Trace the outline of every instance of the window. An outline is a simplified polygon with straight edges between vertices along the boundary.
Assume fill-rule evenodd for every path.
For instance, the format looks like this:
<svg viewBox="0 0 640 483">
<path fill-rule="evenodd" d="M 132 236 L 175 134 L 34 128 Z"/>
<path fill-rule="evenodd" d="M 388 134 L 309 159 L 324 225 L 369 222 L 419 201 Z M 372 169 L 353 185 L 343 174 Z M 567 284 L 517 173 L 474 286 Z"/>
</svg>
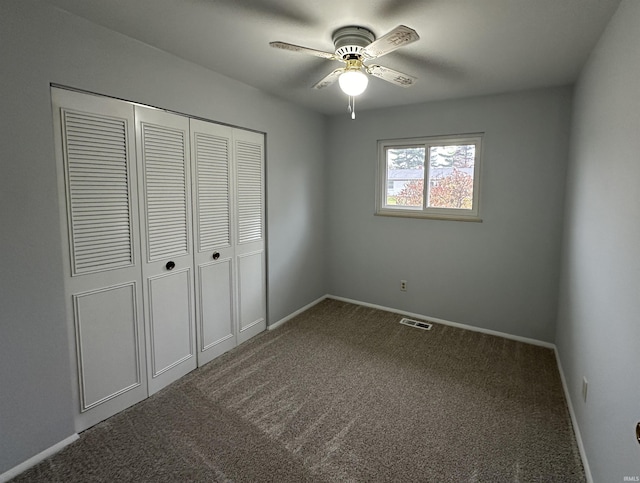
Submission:
<svg viewBox="0 0 640 483">
<path fill-rule="evenodd" d="M 382 215 L 433 218 L 472 221 L 480 221 L 478 207 L 482 134 L 391 140 L 382 140 L 378 142 L 379 161 L 376 214 Z"/>
</svg>

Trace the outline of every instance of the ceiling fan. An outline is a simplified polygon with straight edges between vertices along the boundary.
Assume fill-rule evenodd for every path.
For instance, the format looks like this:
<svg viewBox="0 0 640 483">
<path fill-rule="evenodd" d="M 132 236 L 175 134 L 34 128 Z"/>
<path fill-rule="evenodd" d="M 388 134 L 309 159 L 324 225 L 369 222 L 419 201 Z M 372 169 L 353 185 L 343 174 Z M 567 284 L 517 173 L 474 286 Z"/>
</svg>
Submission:
<svg viewBox="0 0 640 483">
<path fill-rule="evenodd" d="M 376 64 L 367 65 L 366 63 L 420 39 L 415 30 L 403 25 L 400 25 L 376 40 L 375 35 L 369 29 L 359 26 L 348 26 L 340 28 L 333 33 L 332 38 L 335 48 L 334 53 L 317 50 L 279 41 L 270 42 L 270 46 L 282 49 L 311 55 L 331 60 L 336 60 L 347 64 L 333 71 L 315 84 L 312 88 L 321 89 L 333 84 L 337 79 L 343 92 L 349 96 L 349 108 L 353 120 L 355 117 L 354 98 L 364 92 L 368 84 L 367 74 L 374 76 L 398 86 L 405 87 L 410 87 L 417 81 L 416 77 Z"/>
</svg>

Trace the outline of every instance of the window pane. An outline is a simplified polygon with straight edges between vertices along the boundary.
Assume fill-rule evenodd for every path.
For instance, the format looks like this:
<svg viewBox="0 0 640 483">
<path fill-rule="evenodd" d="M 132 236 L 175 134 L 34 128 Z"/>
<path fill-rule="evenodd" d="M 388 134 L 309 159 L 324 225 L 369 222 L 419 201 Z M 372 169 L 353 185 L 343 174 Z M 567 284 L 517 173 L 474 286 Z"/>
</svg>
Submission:
<svg viewBox="0 0 640 483">
<path fill-rule="evenodd" d="M 434 146 L 430 147 L 429 158 L 429 174 L 428 207 L 452 208 L 457 209 L 473 209 L 473 182 L 476 146 L 472 144 L 454 145 Z"/>
<path fill-rule="evenodd" d="M 396 206 L 406 208 L 423 208 L 425 147 L 396 147 L 386 149 L 387 184 L 386 193 L 386 206 Z"/>
</svg>

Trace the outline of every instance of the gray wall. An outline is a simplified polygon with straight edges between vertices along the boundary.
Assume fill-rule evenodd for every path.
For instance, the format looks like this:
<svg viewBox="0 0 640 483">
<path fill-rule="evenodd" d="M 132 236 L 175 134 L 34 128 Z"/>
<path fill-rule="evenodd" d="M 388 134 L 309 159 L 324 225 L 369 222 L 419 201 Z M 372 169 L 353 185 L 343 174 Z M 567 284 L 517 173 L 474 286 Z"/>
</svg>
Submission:
<svg viewBox="0 0 640 483">
<path fill-rule="evenodd" d="M 626 476 L 640 477 L 640 447 L 635 440 L 635 425 L 640 419 L 640 387 L 638 373 L 640 366 L 640 258 L 639 254 L 640 220 L 640 1 L 627 0 L 622 2 L 582 72 L 575 94 L 571 156 L 568 179 L 560 306 L 556 341 L 593 476 L 595 482 L 619 482 Z M 589 382 L 587 402 L 583 402 L 581 394 L 582 378 L 586 376 Z"/>
<path fill-rule="evenodd" d="M 264 94 L 259 91 L 32 0 L 3 0 L 0 4 L 0 62 L 2 66 L 0 106 L 0 177 L 2 181 L 0 211 L 2 269 L 0 288 L 0 474 L 74 433 L 69 354 L 63 299 L 63 284 L 49 83 L 56 83 L 267 132 L 269 307 L 270 324 L 325 294 L 324 232 L 325 118 Z"/>
<path fill-rule="evenodd" d="M 552 342 L 555 331 L 563 198 L 568 150 L 571 88 L 555 88 L 504 95 L 473 98 L 372 111 L 361 111 L 355 123 L 346 114 L 332 117 L 329 130 L 330 164 L 327 194 L 329 206 L 329 293 L 456 322 Z M 374 216 L 377 139 L 485 132 L 481 195 L 481 223 Z M 399 291 L 400 279 L 408 280 L 408 292 Z"/>
<path fill-rule="evenodd" d="M 57 83 L 267 132 L 269 323 L 273 323 L 327 292 L 337 295 L 523 336 L 553 341 L 558 300 L 559 253 L 571 109 L 571 88 L 558 88 L 373 111 L 361 111 L 355 123 L 343 115 L 326 119 L 268 96 L 256 90 L 32 0 L 3 0 L 0 4 L 1 117 L 0 122 L 0 243 L 3 259 L 0 300 L 0 474 L 73 433 L 68 340 L 63 301 L 61 257 L 49 84 Z M 640 2 L 625 0 L 602 38 L 580 80 L 575 99 L 571 164 L 568 178 L 566 224 L 557 342 L 595 481 L 617 481 L 640 473 L 633 427 L 640 418 L 637 411 L 640 326 L 637 322 L 640 264 L 637 249 L 640 230 L 637 180 L 640 176 L 639 96 Z M 486 132 L 482 186 L 481 223 L 375 217 L 376 139 L 475 132 Z M 588 404 L 581 403 L 580 388 L 583 375 L 590 379 Z M 399 279 L 409 280 L 409 291 L 399 292 Z"/>
</svg>

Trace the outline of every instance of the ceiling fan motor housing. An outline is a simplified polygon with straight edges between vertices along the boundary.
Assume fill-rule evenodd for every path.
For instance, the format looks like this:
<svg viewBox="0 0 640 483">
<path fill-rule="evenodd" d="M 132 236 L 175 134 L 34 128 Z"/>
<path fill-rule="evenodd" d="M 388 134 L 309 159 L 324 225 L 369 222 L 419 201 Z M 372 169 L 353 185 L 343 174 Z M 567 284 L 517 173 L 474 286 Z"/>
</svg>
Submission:
<svg viewBox="0 0 640 483">
<path fill-rule="evenodd" d="M 349 26 L 338 29 L 333 33 L 332 38 L 334 43 L 336 56 L 342 59 L 348 59 L 359 58 L 363 49 L 375 40 L 375 35 L 369 30 L 365 28 L 357 26 Z"/>
</svg>

